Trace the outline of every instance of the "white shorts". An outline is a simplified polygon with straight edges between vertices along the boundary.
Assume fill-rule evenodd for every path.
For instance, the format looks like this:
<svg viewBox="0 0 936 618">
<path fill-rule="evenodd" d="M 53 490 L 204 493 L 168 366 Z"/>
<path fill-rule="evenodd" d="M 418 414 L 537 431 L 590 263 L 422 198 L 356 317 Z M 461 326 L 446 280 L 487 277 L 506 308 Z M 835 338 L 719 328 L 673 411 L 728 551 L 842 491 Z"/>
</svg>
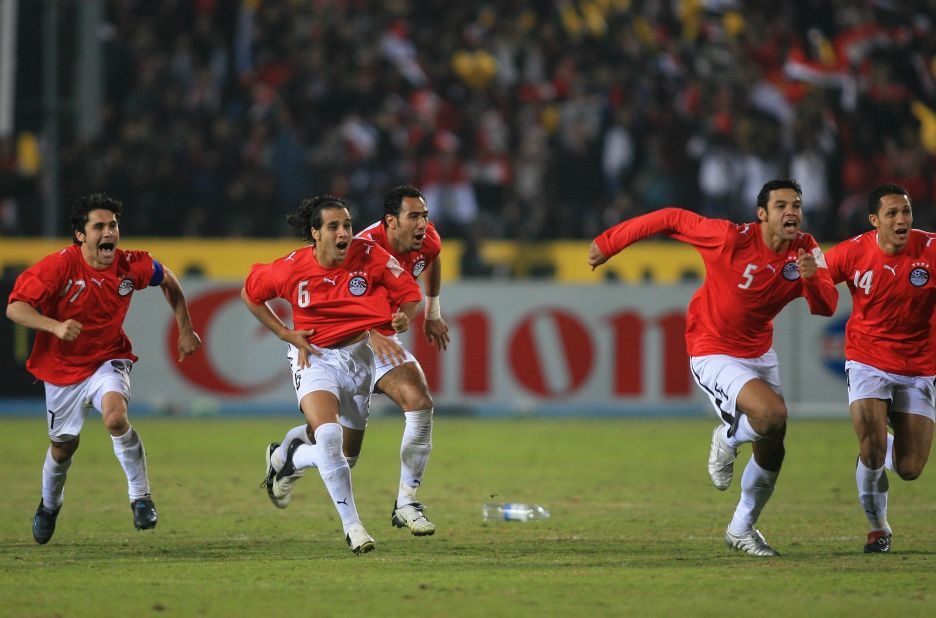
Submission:
<svg viewBox="0 0 936 618">
<path fill-rule="evenodd" d="M 907 376 L 886 372 L 860 362 L 847 360 L 845 365 L 848 390 L 849 404 L 862 399 L 878 399 L 891 401 L 889 412 L 914 414 L 926 417 L 936 423 L 936 376 Z"/>
<path fill-rule="evenodd" d="M 385 375 L 397 366 L 386 360 L 382 360 L 374 354 L 374 381 L 375 385 Z M 388 337 L 403 348 L 404 356 L 403 364 L 412 362 L 413 363 L 419 364 L 414 355 L 402 345 L 397 335 L 388 335 Z"/>
<path fill-rule="evenodd" d="M 727 355 L 714 355 L 690 357 L 690 366 L 696 382 L 708 396 L 717 414 L 729 428 L 729 435 L 733 434 L 738 422 L 737 408 L 737 398 L 745 384 L 754 379 L 759 379 L 766 383 L 772 390 L 782 397 L 777 353 L 772 348 L 763 355 L 755 358 L 740 358 Z"/>
<path fill-rule="evenodd" d="M 289 344 L 288 354 L 298 401 L 308 394 L 317 391 L 326 391 L 332 393 L 339 401 L 339 420 L 342 425 L 351 429 L 362 430 L 366 428 L 371 395 L 374 383 L 373 376 L 374 355 L 369 345 L 369 336 L 358 342 L 341 348 L 323 348 L 313 345 L 322 357 L 309 356 L 311 367 L 299 369 L 297 364 L 298 349 Z"/>
<path fill-rule="evenodd" d="M 133 363 L 126 359 L 114 359 L 104 363 L 90 376 L 80 383 L 66 386 L 61 386 L 45 383 L 48 430 L 49 438 L 55 442 L 65 442 L 73 439 L 79 435 L 90 409 L 95 409 L 100 413 L 102 409 L 102 398 L 108 392 L 118 392 L 129 402 L 131 393 L 129 376 Z"/>
</svg>

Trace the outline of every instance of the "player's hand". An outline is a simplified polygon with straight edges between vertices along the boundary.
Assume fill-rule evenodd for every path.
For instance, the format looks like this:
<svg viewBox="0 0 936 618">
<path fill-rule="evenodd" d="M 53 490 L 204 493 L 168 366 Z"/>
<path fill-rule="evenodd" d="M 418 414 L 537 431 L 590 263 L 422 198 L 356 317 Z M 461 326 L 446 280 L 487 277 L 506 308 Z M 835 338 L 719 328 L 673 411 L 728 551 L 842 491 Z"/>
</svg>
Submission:
<svg viewBox="0 0 936 618">
<path fill-rule="evenodd" d="M 74 319 L 69 319 L 58 323 L 54 328 L 52 332 L 55 336 L 64 341 L 70 342 L 76 340 L 82 329 L 82 324 Z"/>
<path fill-rule="evenodd" d="M 403 364 L 405 357 L 403 348 L 392 339 L 383 335 L 375 330 L 370 330 L 370 345 L 376 357 L 381 359 L 386 362 L 390 362 L 394 367 Z"/>
<path fill-rule="evenodd" d="M 802 277 L 809 278 L 815 275 L 818 267 L 814 256 L 800 248 L 798 251 L 796 262 L 799 268 Z"/>
<path fill-rule="evenodd" d="M 409 320 L 405 314 L 401 311 L 397 311 L 392 316 L 391 325 L 396 333 L 402 333 L 408 331 Z"/>
<path fill-rule="evenodd" d="M 188 329 L 180 333 L 177 344 L 177 350 L 179 354 L 178 358 L 178 362 L 182 362 L 186 356 L 190 355 L 197 351 L 201 346 L 202 342 L 198 334 L 191 329 Z"/>
<path fill-rule="evenodd" d="M 299 331 L 289 330 L 281 336 L 282 340 L 295 346 L 298 350 L 298 355 L 297 362 L 300 369 L 311 367 L 310 355 L 317 357 L 322 357 L 321 353 L 313 346 L 308 342 L 308 337 L 314 334 L 315 329 Z"/>
<path fill-rule="evenodd" d="M 590 246 L 588 258 L 588 262 L 591 267 L 593 272 L 597 266 L 605 263 L 609 258 L 603 254 L 599 248 L 596 242 L 593 241 Z"/>
<path fill-rule="evenodd" d="M 450 340 L 448 332 L 448 327 L 446 323 L 442 318 L 430 320 L 426 319 L 423 324 L 424 332 L 429 342 L 433 344 L 440 350 L 446 350 Z"/>
</svg>

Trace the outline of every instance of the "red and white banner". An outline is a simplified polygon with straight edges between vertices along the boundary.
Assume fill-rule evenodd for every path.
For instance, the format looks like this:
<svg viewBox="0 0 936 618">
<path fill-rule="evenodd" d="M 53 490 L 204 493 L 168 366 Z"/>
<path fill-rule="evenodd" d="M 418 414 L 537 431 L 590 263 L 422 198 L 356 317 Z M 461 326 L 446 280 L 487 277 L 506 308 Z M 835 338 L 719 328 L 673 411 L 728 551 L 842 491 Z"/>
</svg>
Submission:
<svg viewBox="0 0 936 618">
<path fill-rule="evenodd" d="M 465 282 L 444 286 L 441 306 L 453 340 L 447 352 L 438 352 L 427 344 L 417 321 L 403 339 L 423 365 L 437 408 L 481 413 L 521 413 L 595 415 L 622 414 L 709 414 L 708 403 L 690 377 L 684 343 L 685 309 L 696 286 L 563 285 L 535 282 Z M 141 361 L 134 369 L 132 382 L 134 403 L 179 412 L 247 411 L 252 412 L 294 410 L 296 406 L 284 345 L 252 317 L 239 299 L 240 282 L 221 283 L 189 280 L 184 283 L 193 320 L 205 343 L 201 351 L 180 364 L 175 361 L 175 324 L 165 304 L 153 291 L 136 295 L 126 325 Z M 838 325 L 843 319 L 811 317 L 800 299 L 785 310 L 775 323 L 775 346 L 780 356 L 786 398 L 807 410 L 828 413 L 846 409 L 844 381 L 841 370 L 841 336 Z M 283 303 L 274 308 L 288 322 L 289 307 Z"/>
</svg>

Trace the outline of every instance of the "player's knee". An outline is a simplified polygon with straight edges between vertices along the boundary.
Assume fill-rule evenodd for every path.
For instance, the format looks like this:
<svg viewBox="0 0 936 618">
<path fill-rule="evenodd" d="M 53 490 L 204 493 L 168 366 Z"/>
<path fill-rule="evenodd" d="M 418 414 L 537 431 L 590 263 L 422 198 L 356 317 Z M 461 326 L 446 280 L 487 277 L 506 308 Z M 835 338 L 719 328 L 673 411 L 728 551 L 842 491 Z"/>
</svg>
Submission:
<svg viewBox="0 0 936 618">
<path fill-rule="evenodd" d="M 53 460 L 60 464 L 69 461 L 77 450 L 79 445 L 79 438 L 76 436 L 75 438 L 61 442 L 52 442 L 51 453 Z"/>
<path fill-rule="evenodd" d="M 402 391 L 402 401 L 398 402 L 401 408 L 406 411 L 413 410 L 424 410 L 433 408 L 433 401 L 427 389 L 417 385 L 412 385 Z"/>
<path fill-rule="evenodd" d="M 762 435 L 771 439 L 781 441 L 784 439 L 787 425 L 787 411 L 785 405 L 781 404 L 776 407 L 768 411 L 762 418 L 760 423 L 761 427 L 755 429 Z"/>
<path fill-rule="evenodd" d="M 103 420 L 105 428 L 111 435 L 115 435 L 117 436 L 125 434 L 130 428 L 126 414 L 116 413 L 105 415 Z"/>
<path fill-rule="evenodd" d="M 917 479 L 921 476 L 925 462 L 918 458 L 909 458 L 899 462 L 895 467 L 898 474 L 902 480 L 908 481 L 912 481 Z"/>
</svg>

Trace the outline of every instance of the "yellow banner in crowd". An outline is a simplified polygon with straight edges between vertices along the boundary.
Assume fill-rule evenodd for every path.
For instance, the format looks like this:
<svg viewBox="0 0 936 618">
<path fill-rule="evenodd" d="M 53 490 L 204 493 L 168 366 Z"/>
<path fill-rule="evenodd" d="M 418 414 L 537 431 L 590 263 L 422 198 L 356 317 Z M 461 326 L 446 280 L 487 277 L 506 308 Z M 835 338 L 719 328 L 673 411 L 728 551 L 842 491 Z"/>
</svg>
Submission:
<svg viewBox="0 0 936 618">
<path fill-rule="evenodd" d="M 480 243 L 477 259 L 471 259 L 472 263 L 486 265 L 494 278 L 535 278 L 552 279 L 565 283 L 589 283 L 611 278 L 628 283 L 654 282 L 665 284 L 703 278 L 703 262 L 692 248 L 681 244 L 666 242 L 644 242 L 627 249 L 625 253 L 593 273 L 587 263 L 589 241 L 562 241 L 529 243 L 517 241 L 493 240 Z M 286 239 L 269 240 L 249 239 L 177 239 L 136 237 L 121 241 L 121 247 L 145 249 L 180 276 L 199 276 L 215 279 L 244 279 L 252 263 L 273 261 L 298 247 L 297 241 Z M 18 238 L 0 238 L 0 267 L 6 273 L 15 273 L 69 244 L 70 239 Z M 457 240 L 443 240 L 442 265 L 443 281 L 461 280 L 465 244 Z"/>
</svg>

